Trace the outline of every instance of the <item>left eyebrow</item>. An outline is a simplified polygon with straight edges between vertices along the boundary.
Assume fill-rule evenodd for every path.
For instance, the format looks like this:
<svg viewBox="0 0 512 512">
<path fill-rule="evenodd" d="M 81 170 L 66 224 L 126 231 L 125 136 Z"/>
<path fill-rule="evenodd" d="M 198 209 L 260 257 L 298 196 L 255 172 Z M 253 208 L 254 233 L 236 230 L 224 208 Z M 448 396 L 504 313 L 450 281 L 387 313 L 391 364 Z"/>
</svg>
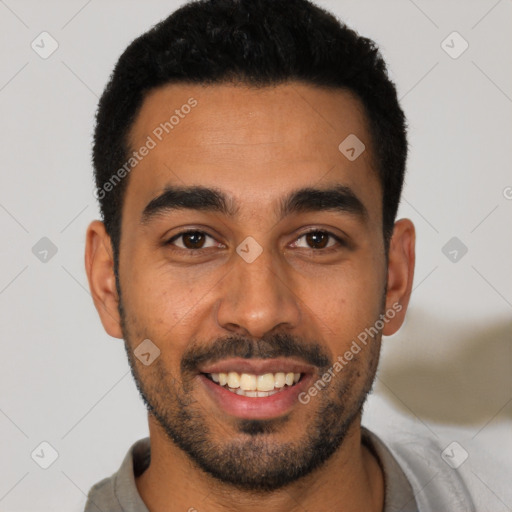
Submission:
<svg viewBox="0 0 512 512">
<path fill-rule="evenodd" d="M 364 204 L 357 196 L 350 187 L 342 185 L 336 185 L 328 188 L 303 188 L 293 192 L 280 203 L 279 213 L 281 218 L 296 213 L 322 211 L 333 211 L 354 216 L 365 222 L 368 218 L 368 211 Z"/>
<path fill-rule="evenodd" d="M 291 192 L 278 202 L 277 216 L 281 218 L 297 213 L 327 211 L 334 211 L 358 217 L 362 222 L 368 219 L 368 210 L 350 187 L 342 185 L 335 185 L 328 188 L 320 188 L 306 187 Z M 219 190 L 202 186 L 187 186 L 183 187 L 167 186 L 163 193 L 151 200 L 144 209 L 141 218 L 142 224 L 147 224 L 154 218 L 169 211 L 187 209 L 220 213 L 226 216 L 235 217 L 239 209 L 235 202 Z"/>
</svg>

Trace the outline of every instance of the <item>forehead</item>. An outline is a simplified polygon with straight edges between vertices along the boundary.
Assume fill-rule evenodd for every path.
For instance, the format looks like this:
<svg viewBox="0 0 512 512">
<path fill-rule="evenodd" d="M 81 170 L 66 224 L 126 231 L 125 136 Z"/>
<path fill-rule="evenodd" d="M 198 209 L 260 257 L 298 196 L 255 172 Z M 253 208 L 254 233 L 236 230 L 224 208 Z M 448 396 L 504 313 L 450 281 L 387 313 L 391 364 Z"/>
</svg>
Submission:
<svg viewBox="0 0 512 512">
<path fill-rule="evenodd" d="M 219 187 L 249 209 L 265 212 L 264 205 L 279 197 L 288 190 L 306 186 L 321 186 L 337 183 L 350 187 L 363 201 L 371 214 L 380 218 L 380 188 L 372 157 L 373 153 L 367 122 L 361 102 L 349 91 L 327 89 L 296 83 L 289 83 L 271 87 L 255 88 L 242 85 L 209 85 L 171 84 L 153 90 L 146 96 L 130 132 L 131 149 L 137 151 L 144 146 L 152 147 L 131 171 L 125 199 L 126 210 L 140 213 L 148 202 L 169 185 L 198 185 Z M 353 147 L 354 136 L 366 146 L 358 158 L 351 160 L 338 147 L 347 139 Z"/>
</svg>

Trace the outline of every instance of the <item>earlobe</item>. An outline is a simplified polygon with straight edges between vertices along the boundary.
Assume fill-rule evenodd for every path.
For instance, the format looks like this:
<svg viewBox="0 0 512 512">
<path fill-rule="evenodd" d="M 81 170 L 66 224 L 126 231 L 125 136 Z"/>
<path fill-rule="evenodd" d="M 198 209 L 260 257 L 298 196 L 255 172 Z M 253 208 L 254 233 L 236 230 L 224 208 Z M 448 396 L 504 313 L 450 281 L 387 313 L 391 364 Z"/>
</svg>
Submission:
<svg viewBox="0 0 512 512">
<path fill-rule="evenodd" d="M 102 222 L 95 220 L 88 226 L 86 237 L 85 260 L 85 266 L 89 284 L 90 291 L 96 308 L 99 314 L 103 327 L 108 334 L 116 338 L 123 338 L 118 307 L 118 297 L 115 280 L 113 256 L 111 242 L 109 237 Z"/>
<path fill-rule="evenodd" d="M 386 307 L 386 312 L 392 312 L 391 314 L 387 314 L 388 320 L 383 330 L 384 335 L 391 335 L 398 331 L 403 323 L 410 298 L 414 276 L 415 258 L 415 231 L 414 224 L 408 219 L 401 219 L 395 223 L 389 250 L 387 282 Z"/>
</svg>

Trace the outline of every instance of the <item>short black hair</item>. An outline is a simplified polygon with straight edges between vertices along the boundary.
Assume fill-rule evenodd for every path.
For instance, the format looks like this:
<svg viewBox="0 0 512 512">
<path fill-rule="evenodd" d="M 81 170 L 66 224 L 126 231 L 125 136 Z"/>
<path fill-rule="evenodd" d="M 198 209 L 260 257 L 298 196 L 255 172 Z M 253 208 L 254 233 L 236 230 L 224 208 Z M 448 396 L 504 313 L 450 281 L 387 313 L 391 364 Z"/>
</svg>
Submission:
<svg viewBox="0 0 512 512">
<path fill-rule="evenodd" d="M 117 173 L 130 158 L 129 134 L 147 92 L 169 83 L 216 84 L 233 82 L 262 87 L 295 81 L 315 86 L 349 90 L 359 98 L 364 107 L 383 199 L 383 235 L 387 254 L 403 186 L 407 153 L 407 132 L 405 116 L 399 104 L 395 86 L 388 76 L 386 65 L 375 43 L 352 30 L 329 13 L 307 0 L 198 0 L 186 4 L 132 42 L 120 57 L 99 102 L 94 136 L 93 159 L 97 195 L 106 230 L 112 241 L 115 269 L 117 270 L 123 200 L 128 178 L 127 173 Z"/>
</svg>

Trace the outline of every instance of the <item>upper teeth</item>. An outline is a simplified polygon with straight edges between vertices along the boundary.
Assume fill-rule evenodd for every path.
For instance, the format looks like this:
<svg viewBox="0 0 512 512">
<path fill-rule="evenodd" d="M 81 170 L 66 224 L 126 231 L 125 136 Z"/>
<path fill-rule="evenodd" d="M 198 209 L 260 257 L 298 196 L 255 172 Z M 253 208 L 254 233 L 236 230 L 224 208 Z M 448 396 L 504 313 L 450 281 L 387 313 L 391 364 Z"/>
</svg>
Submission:
<svg viewBox="0 0 512 512">
<path fill-rule="evenodd" d="M 214 373 L 210 374 L 213 381 L 223 386 L 227 385 L 230 388 L 235 389 L 239 388 L 245 391 L 271 391 L 275 388 L 282 388 L 286 385 L 290 386 L 299 381 L 300 377 L 300 373 L 287 372 L 269 373 L 260 375 L 245 373 L 240 374 L 236 372 L 222 373 Z"/>
</svg>

